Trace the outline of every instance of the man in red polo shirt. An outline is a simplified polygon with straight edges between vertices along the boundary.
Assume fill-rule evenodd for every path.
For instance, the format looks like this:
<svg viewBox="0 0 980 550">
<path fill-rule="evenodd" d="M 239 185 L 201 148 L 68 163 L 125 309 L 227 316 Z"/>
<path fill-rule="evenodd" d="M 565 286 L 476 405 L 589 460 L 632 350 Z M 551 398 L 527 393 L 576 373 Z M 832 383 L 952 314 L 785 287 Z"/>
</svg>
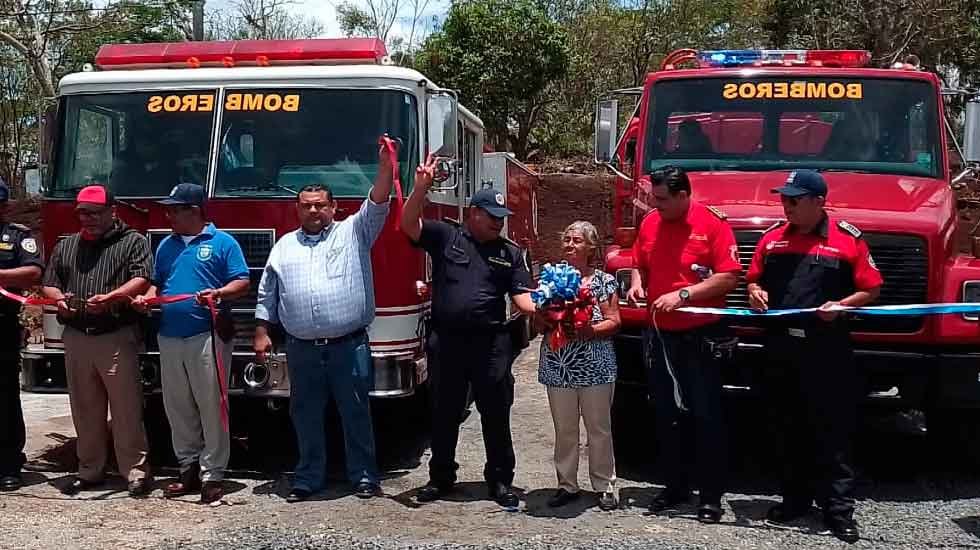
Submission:
<svg viewBox="0 0 980 550">
<path fill-rule="evenodd" d="M 726 328 L 715 316 L 697 315 L 674 311 L 681 306 L 724 307 L 725 295 L 736 287 L 741 268 L 734 236 L 722 213 L 692 200 L 690 183 L 686 173 L 680 168 L 665 167 L 650 174 L 654 210 L 643 220 L 634 247 L 636 255 L 631 287 L 626 296 L 633 305 L 649 296 L 650 327 L 645 334 L 645 352 L 651 395 L 655 403 L 657 447 L 660 451 L 660 463 L 666 477 L 666 488 L 651 502 L 650 511 L 658 513 L 689 500 L 692 483 L 697 483 L 700 490 L 697 517 L 702 523 L 717 523 L 722 516 L 721 497 L 724 491 L 726 458 L 721 403 L 721 375 L 717 352 L 730 353 L 735 345 Z"/>
</svg>

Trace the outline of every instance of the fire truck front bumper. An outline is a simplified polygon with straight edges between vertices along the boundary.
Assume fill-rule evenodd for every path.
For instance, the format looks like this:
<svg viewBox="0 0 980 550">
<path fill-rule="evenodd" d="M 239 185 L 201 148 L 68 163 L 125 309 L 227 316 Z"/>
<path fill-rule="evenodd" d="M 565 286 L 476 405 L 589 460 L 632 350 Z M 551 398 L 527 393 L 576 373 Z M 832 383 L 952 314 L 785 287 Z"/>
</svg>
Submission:
<svg viewBox="0 0 980 550">
<path fill-rule="evenodd" d="M 288 397 L 290 388 L 287 364 L 285 354 L 272 354 L 264 364 L 256 363 L 253 352 L 235 351 L 229 370 L 229 394 L 251 397 L 271 398 Z M 373 353 L 374 383 L 370 396 L 377 398 L 394 398 L 412 396 L 418 385 L 427 381 L 426 359 L 412 354 L 395 354 Z M 35 393 L 67 393 L 67 383 L 63 350 L 36 345 L 30 345 L 21 353 L 21 387 L 23 391 Z M 158 351 L 139 354 L 139 366 L 142 385 L 146 394 L 160 393 L 161 389 L 160 376 L 160 360 Z"/>
</svg>

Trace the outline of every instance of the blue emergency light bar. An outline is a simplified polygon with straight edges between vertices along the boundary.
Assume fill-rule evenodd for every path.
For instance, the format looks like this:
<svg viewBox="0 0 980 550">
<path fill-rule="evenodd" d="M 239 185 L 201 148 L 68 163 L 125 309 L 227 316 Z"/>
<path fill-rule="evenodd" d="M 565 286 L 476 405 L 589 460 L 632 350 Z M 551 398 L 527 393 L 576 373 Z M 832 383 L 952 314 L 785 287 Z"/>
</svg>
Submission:
<svg viewBox="0 0 980 550">
<path fill-rule="evenodd" d="M 725 68 L 751 66 L 780 65 L 797 65 L 843 67 L 866 67 L 871 59 L 869 52 L 861 50 L 713 50 L 698 52 L 697 57 L 699 64 L 702 68 Z"/>
</svg>

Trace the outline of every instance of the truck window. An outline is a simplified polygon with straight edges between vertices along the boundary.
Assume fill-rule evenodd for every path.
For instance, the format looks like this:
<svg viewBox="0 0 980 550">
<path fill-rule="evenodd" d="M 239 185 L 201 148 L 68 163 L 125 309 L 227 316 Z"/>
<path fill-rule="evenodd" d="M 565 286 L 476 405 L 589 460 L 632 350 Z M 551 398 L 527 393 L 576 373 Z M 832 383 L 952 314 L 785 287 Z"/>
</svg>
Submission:
<svg viewBox="0 0 980 550">
<path fill-rule="evenodd" d="M 721 77 L 662 80 L 655 84 L 653 94 L 655 108 L 649 109 L 646 173 L 671 163 L 693 170 L 785 170 L 799 167 L 897 174 L 935 178 L 940 176 L 940 128 L 934 88 L 927 82 L 907 79 L 865 79 L 803 76 L 793 77 L 741 78 L 733 74 L 731 78 Z"/>
<path fill-rule="evenodd" d="M 215 90 L 175 93 L 127 93 L 68 96 L 63 100 L 61 130 L 52 187 L 46 191 L 49 196 L 59 198 L 73 198 L 79 188 L 92 184 L 107 185 L 119 197 L 164 197 L 179 182 L 206 183 L 214 104 Z"/>
<path fill-rule="evenodd" d="M 418 157 L 418 129 L 416 101 L 411 95 L 394 90 L 297 89 L 278 88 L 274 89 L 228 89 L 225 93 L 219 160 L 214 195 L 229 197 L 274 197 L 293 196 L 307 185 L 320 184 L 329 187 L 335 197 L 365 197 L 369 192 L 378 168 L 378 137 L 385 133 L 399 141 L 399 167 L 401 184 L 405 193 L 409 191 Z"/>
</svg>

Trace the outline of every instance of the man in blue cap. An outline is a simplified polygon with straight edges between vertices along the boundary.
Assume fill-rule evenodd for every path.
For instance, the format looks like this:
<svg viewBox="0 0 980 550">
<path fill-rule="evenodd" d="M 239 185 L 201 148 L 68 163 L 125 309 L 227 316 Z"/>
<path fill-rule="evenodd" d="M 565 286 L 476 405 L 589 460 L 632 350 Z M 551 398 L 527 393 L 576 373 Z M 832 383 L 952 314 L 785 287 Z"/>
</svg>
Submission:
<svg viewBox="0 0 980 550">
<path fill-rule="evenodd" d="M 461 420 L 467 403 L 467 388 L 471 386 L 481 419 L 487 458 L 484 475 L 491 498 L 505 508 L 516 509 L 520 502 L 511 487 L 514 474 L 515 458 L 510 427 L 510 409 L 513 402 L 514 380 L 511 371 L 513 348 L 507 322 L 505 298 L 509 295 L 520 312 L 531 314 L 535 310 L 528 291 L 533 282 L 521 247 L 500 236 L 505 217 L 512 214 L 502 193 L 493 189 L 483 189 L 472 195 L 465 225 L 422 219 L 423 204 L 432 182 L 434 163 L 431 159 L 417 173 L 414 187 L 404 209 L 401 228 L 415 246 L 423 248 L 432 258 L 432 334 L 429 342 L 431 382 L 434 394 L 431 454 L 429 465 L 430 482 L 417 493 L 418 502 L 430 502 L 441 498 L 451 491 L 456 481 L 455 453 Z"/>
<path fill-rule="evenodd" d="M 21 468 L 24 463 L 25 429 L 19 393 L 19 352 L 23 342 L 23 334 L 19 319 L 20 305 L 12 300 L 3 299 L 0 303 L 0 490 L 7 491 L 19 489 L 21 485 Z M 38 242 L 32 237 L 29 227 L 5 221 L 10 191 L 7 184 L 0 178 L 0 286 L 16 293 L 39 283 L 44 265 L 41 258 Z"/>
<path fill-rule="evenodd" d="M 821 174 L 811 170 L 798 170 L 791 173 L 783 186 L 771 191 L 779 194 L 787 220 L 769 227 L 757 245 L 747 277 L 750 304 L 756 309 L 819 308 L 815 314 L 783 317 L 767 326 L 767 349 L 770 360 L 760 375 L 759 384 L 771 409 L 768 415 L 775 432 L 782 470 L 782 503 L 770 510 L 766 517 L 772 523 L 785 524 L 808 514 L 814 499 L 822 509 L 826 526 L 838 538 L 851 544 L 859 539 L 859 527 L 853 516 L 855 474 L 850 460 L 851 440 L 855 428 L 859 387 L 846 316 L 841 315 L 838 306 L 862 307 L 877 299 L 882 280 L 859 229 L 845 221 L 831 219 L 824 208 L 828 188 Z"/>
<path fill-rule="evenodd" d="M 233 237 L 206 221 L 204 188 L 197 184 L 181 183 L 173 188 L 169 197 L 158 202 L 166 207 L 166 214 L 174 232 L 162 241 L 156 253 L 154 274 L 149 292 L 134 299 L 134 307 L 145 312 L 147 299 L 159 295 L 196 294 L 198 298 L 163 305 L 158 337 L 161 361 L 161 380 L 165 408 L 171 428 L 173 445 L 180 467 L 179 479 L 165 487 L 164 496 L 171 498 L 199 491 L 201 503 L 219 501 L 223 495 L 222 480 L 230 455 L 230 438 L 222 423 L 221 393 L 215 362 L 219 353 L 225 365 L 231 366 L 233 329 L 230 319 L 229 302 L 244 295 L 249 290 L 249 272 L 241 247 Z M 209 298 L 221 306 L 218 326 L 213 326 L 208 304 Z"/>
</svg>

